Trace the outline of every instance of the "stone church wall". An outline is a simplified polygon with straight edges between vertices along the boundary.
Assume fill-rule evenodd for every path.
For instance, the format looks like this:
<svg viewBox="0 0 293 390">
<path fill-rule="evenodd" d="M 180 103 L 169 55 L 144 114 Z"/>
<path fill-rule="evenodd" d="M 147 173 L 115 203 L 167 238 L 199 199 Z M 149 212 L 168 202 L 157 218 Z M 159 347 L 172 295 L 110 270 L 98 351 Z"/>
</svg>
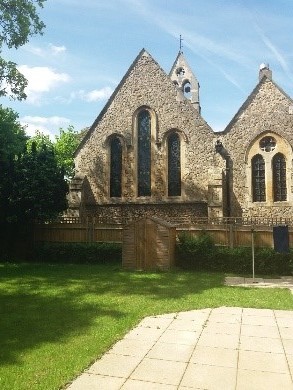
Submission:
<svg viewBox="0 0 293 390">
<path fill-rule="evenodd" d="M 261 80 L 224 131 L 215 134 L 201 116 L 199 102 L 197 108 L 183 95 L 166 74 L 147 52 L 143 50 L 131 66 L 107 104 L 92 126 L 77 153 L 75 159 L 77 176 L 79 180 L 80 190 L 75 189 L 75 213 L 77 209 L 76 201 L 80 202 L 79 210 L 85 215 L 94 215 L 102 222 L 115 222 L 123 223 L 142 218 L 156 216 L 173 223 L 194 223 L 197 217 L 209 216 L 214 217 L 230 216 L 235 217 L 261 216 L 266 217 L 287 217 L 293 214 L 293 152 L 293 102 L 271 79 L 270 70 Z M 260 140 L 267 135 L 272 136 L 277 140 L 277 148 L 271 155 L 278 152 L 282 153 L 286 159 L 287 201 L 274 202 L 272 191 L 272 173 L 267 178 L 267 197 L 265 202 L 252 202 L 252 185 L 251 162 L 253 155 L 258 153 Z M 151 117 L 152 134 L 151 197 L 137 197 L 137 115 L 141 109 L 147 109 Z M 167 197 L 167 138 L 172 131 L 176 131 L 180 138 L 182 193 L 177 197 Z M 118 136 L 122 143 L 122 197 L 113 199 L 109 194 L 109 146 L 112 135 Z M 272 170 L 269 152 L 266 156 L 266 170 Z M 173 76 L 176 77 L 176 67 L 173 66 Z M 216 149 L 221 144 L 223 149 Z"/>
<path fill-rule="evenodd" d="M 170 130 L 176 129 L 180 136 L 182 156 L 182 196 L 175 200 L 176 208 L 178 202 L 194 202 L 189 219 L 193 218 L 192 213 L 203 215 L 202 206 L 198 206 L 199 202 L 207 203 L 208 195 L 209 173 L 211 167 L 217 158 L 214 151 L 214 137 L 211 129 L 188 100 L 183 97 L 166 74 L 147 53 L 140 57 L 125 77 L 101 118 L 99 119 L 85 143 L 76 156 L 76 165 L 77 175 L 86 177 L 87 184 L 84 196 L 84 202 L 85 206 L 112 204 L 114 200 L 109 197 L 109 149 L 108 139 L 113 134 L 119 135 L 123 141 L 123 191 L 121 199 L 115 199 L 115 203 L 138 203 L 150 204 L 158 202 L 174 204 L 174 199 L 167 196 L 166 171 L 166 136 Z M 136 114 L 141 107 L 148 107 L 152 116 L 152 125 L 155 129 L 153 134 L 152 151 L 152 197 L 147 199 L 136 197 Z M 158 210 L 158 206 L 154 206 L 154 210 Z M 144 209 L 139 204 L 138 209 Z M 102 219 L 103 212 L 99 211 Z M 194 208 L 199 210 L 194 212 Z"/>
<path fill-rule="evenodd" d="M 191 225 L 196 222 L 197 218 L 206 217 L 207 215 L 207 204 L 203 202 L 199 202 L 195 203 L 168 204 L 164 203 L 158 204 L 118 204 L 114 205 L 112 204 L 88 207 L 83 216 L 95 216 L 97 223 L 101 223 L 105 224 L 110 223 L 126 224 L 132 221 L 136 221 L 145 218 L 156 217 L 173 224 L 182 225 Z"/>
<path fill-rule="evenodd" d="M 292 159 L 293 131 L 293 115 L 289 113 L 292 106 L 292 101 L 270 80 L 265 78 L 256 88 L 247 102 L 236 115 L 224 133 L 221 133 L 219 137 L 230 155 L 232 168 L 232 212 L 233 216 L 242 216 L 285 217 L 291 215 L 293 211 L 292 202 L 292 169 L 291 165 Z M 287 166 L 287 183 L 288 197 L 287 202 L 273 202 L 271 198 L 271 194 L 267 193 L 267 202 L 262 203 L 256 202 L 252 203 L 252 192 L 250 172 L 251 168 L 251 163 L 247 158 L 248 153 L 254 142 L 267 134 L 273 134 L 278 140 L 283 139 L 290 144 L 290 153 L 286 152 Z M 277 147 L 282 153 L 281 142 L 277 142 Z M 255 145 L 256 154 L 259 146 Z"/>
</svg>

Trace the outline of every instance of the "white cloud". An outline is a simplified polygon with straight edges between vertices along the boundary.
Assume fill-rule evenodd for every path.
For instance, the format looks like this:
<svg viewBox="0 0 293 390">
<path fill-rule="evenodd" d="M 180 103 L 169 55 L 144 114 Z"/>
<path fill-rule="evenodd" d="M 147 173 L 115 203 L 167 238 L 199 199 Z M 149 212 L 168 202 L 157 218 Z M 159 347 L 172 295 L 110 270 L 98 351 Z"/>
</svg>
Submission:
<svg viewBox="0 0 293 390">
<path fill-rule="evenodd" d="M 57 55 L 66 51 L 67 50 L 65 46 L 64 45 L 62 46 L 56 46 L 50 43 L 49 46 L 53 55 Z"/>
<path fill-rule="evenodd" d="M 54 69 L 47 67 L 30 67 L 27 65 L 22 65 L 17 68 L 26 78 L 28 81 L 28 85 L 25 91 L 27 95 L 27 101 L 36 104 L 40 103 L 40 99 L 42 94 L 48 92 L 57 86 L 62 82 L 68 82 L 70 79 L 69 75 L 65 73 L 57 73 Z"/>
<path fill-rule="evenodd" d="M 104 87 L 100 89 L 97 89 L 87 92 L 83 90 L 78 91 L 77 95 L 76 93 L 72 94 L 72 98 L 74 98 L 77 96 L 81 99 L 86 101 L 89 102 L 101 101 L 109 98 L 113 92 L 113 89 L 109 87 Z"/>
<path fill-rule="evenodd" d="M 49 45 L 45 47 L 40 47 L 34 46 L 30 44 L 26 46 L 25 45 L 25 50 L 26 50 L 31 53 L 40 57 L 46 58 L 48 55 L 52 55 L 56 56 L 60 54 L 65 52 L 67 50 L 65 46 L 64 45 L 60 46 L 55 45 L 51 43 L 49 43 Z"/>
<path fill-rule="evenodd" d="M 36 135 L 35 134 L 37 130 L 46 135 L 49 135 L 52 140 L 55 140 L 55 135 L 59 134 L 59 127 L 66 127 L 70 124 L 70 120 L 67 118 L 55 116 L 50 117 L 30 116 L 25 116 L 20 118 L 20 122 L 25 128 L 27 135 L 32 136 Z"/>
</svg>

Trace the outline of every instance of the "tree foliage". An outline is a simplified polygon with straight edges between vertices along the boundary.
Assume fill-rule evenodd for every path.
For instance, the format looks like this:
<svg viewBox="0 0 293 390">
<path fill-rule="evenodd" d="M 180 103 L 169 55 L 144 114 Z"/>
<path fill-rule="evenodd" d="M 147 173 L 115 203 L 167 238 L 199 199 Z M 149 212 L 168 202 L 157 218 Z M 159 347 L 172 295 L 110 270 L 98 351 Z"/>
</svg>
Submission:
<svg viewBox="0 0 293 390">
<path fill-rule="evenodd" d="M 59 167 L 64 169 L 65 175 L 67 179 L 73 178 L 74 174 L 74 153 L 78 146 L 80 142 L 80 134 L 75 130 L 73 126 L 69 126 L 67 129 L 59 128 L 59 136 L 56 136 L 56 141 L 54 145 L 57 161 Z"/>
<path fill-rule="evenodd" d="M 39 131 L 36 131 L 35 135 L 34 136 L 29 138 L 27 142 L 27 148 L 30 152 L 33 147 L 34 147 L 38 150 L 43 149 L 45 145 L 47 149 L 50 150 L 54 151 L 54 145 L 49 136 L 50 135 L 46 135 Z"/>
<path fill-rule="evenodd" d="M 2 51 L 3 46 L 16 49 L 28 42 L 30 37 L 38 34 L 42 34 L 46 24 L 42 22 L 37 13 L 38 9 L 43 8 L 43 3 L 47 0 L 0 0 L 0 51 Z M 4 59 L 3 57 L 0 57 L 0 96 L 8 95 L 15 99 L 21 100 L 27 98 L 24 90 L 27 85 L 27 81 L 23 75 L 18 71 L 15 63 Z"/>
<path fill-rule="evenodd" d="M 58 165 L 54 150 L 53 144 L 48 137 L 38 132 L 32 139 L 28 139 L 23 128 L 18 121 L 18 115 L 10 109 L 0 106 L 0 223 L 5 224 L 14 222 L 18 224 L 26 224 L 36 219 L 43 220 L 52 219 L 67 208 L 66 196 L 68 189 L 67 183 L 64 179 L 64 170 Z"/>
<path fill-rule="evenodd" d="M 18 114 L 9 108 L 5 108 L 0 105 L 0 164 L 12 159 L 20 153 L 25 149 L 26 142 L 28 138 L 23 127 L 22 127 L 18 121 Z"/>
<path fill-rule="evenodd" d="M 15 158 L 24 151 L 26 146 L 27 137 L 23 128 L 18 121 L 18 115 L 12 110 L 8 108 L 3 108 L 0 104 L 0 222 L 5 221 L 8 215 L 9 205 L 9 201 L 13 184 L 13 171 Z"/>
<path fill-rule="evenodd" d="M 31 222 L 35 220 L 40 220 L 44 221 L 54 219 L 59 214 L 67 208 L 66 195 L 68 191 L 68 186 L 64 179 L 64 171 L 58 167 L 53 149 L 48 148 L 45 143 L 37 148 L 36 143 L 32 143 L 30 147 L 16 160 L 14 167 L 14 186 L 11 195 L 11 208 L 13 212 L 12 217 L 18 221 L 22 222 Z"/>
</svg>

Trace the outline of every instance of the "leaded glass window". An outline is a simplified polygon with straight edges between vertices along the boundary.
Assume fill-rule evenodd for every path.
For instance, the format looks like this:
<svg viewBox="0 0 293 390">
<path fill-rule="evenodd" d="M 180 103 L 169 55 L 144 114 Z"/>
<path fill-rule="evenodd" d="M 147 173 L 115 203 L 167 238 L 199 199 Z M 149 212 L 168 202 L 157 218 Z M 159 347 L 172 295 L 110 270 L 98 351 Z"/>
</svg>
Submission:
<svg viewBox="0 0 293 390">
<path fill-rule="evenodd" d="M 138 114 L 138 133 L 137 137 L 138 141 L 137 146 L 138 150 L 137 155 L 137 166 L 138 188 L 138 196 L 151 196 L 151 120 L 150 115 L 148 111 L 144 110 Z"/>
<path fill-rule="evenodd" d="M 120 139 L 117 137 L 113 137 L 110 143 L 110 197 L 121 197 L 122 191 L 122 147 Z"/>
<path fill-rule="evenodd" d="M 286 161 L 284 155 L 280 153 L 277 153 L 273 158 L 272 167 L 273 165 L 273 183 L 274 201 L 286 201 L 287 199 L 286 173 Z"/>
<path fill-rule="evenodd" d="M 261 139 L 259 144 L 261 149 L 262 150 L 266 152 L 270 152 L 274 150 L 276 146 L 276 141 L 273 137 L 269 136 L 267 136 Z"/>
<path fill-rule="evenodd" d="M 252 158 L 252 176 L 253 198 L 253 202 L 265 202 L 266 200 L 266 193 L 265 172 L 265 163 L 263 158 L 261 155 L 257 155 Z"/>
<path fill-rule="evenodd" d="M 181 172 L 180 143 L 180 139 L 177 133 L 172 133 L 168 138 L 168 196 L 181 196 Z"/>
</svg>

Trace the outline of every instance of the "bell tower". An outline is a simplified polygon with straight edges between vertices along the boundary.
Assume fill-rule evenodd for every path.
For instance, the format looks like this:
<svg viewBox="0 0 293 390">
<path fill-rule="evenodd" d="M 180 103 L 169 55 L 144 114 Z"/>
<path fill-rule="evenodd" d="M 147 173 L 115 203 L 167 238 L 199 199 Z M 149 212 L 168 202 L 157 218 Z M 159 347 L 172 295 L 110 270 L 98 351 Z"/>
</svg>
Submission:
<svg viewBox="0 0 293 390">
<path fill-rule="evenodd" d="M 176 59 L 170 71 L 169 75 L 174 84 L 179 88 L 187 99 L 189 99 L 192 104 L 199 113 L 201 110 L 199 98 L 199 91 L 200 85 L 187 62 L 183 54 L 181 42 L 181 35 L 180 38 L 180 49 Z"/>
</svg>

